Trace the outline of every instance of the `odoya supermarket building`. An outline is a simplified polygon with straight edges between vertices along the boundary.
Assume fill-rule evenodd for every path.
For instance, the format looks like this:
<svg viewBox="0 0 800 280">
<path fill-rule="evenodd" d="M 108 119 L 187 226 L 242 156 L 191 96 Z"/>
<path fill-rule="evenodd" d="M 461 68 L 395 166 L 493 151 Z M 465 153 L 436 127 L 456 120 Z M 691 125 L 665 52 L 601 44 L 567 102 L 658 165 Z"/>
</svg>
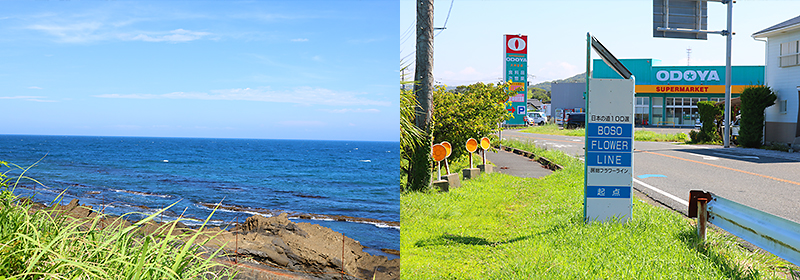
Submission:
<svg viewBox="0 0 800 280">
<path fill-rule="evenodd" d="M 632 72 L 635 78 L 635 84 L 636 100 L 634 112 L 635 112 L 635 125 L 671 126 L 695 126 L 695 120 L 699 117 L 697 110 L 697 101 L 725 101 L 725 66 L 660 66 L 660 61 L 655 59 L 620 59 L 621 63 Z M 764 84 L 764 66 L 732 66 L 731 98 L 736 98 L 746 86 Z M 601 60 L 597 59 L 593 61 L 592 78 L 622 78 Z"/>
</svg>

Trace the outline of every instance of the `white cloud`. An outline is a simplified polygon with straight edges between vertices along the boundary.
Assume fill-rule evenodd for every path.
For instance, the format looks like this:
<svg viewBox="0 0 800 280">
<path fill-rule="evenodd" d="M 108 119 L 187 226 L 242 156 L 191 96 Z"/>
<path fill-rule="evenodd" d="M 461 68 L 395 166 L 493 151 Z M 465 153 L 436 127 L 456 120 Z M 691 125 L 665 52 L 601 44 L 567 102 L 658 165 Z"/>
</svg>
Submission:
<svg viewBox="0 0 800 280">
<path fill-rule="evenodd" d="M 68 24 L 61 23 L 57 24 L 36 24 L 28 26 L 27 29 L 37 30 L 56 37 L 58 42 L 75 43 L 80 43 L 96 41 L 117 40 L 155 42 L 186 42 L 201 39 L 212 34 L 208 32 L 202 32 L 179 29 L 168 31 L 125 32 L 118 29 L 124 27 L 137 20 L 132 20 L 127 22 L 121 22 L 107 24 L 102 22 L 95 21 L 89 22 L 80 22 Z"/>
<path fill-rule="evenodd" d="M 29 99 L 42 98 L 46 98 L 43 96 L 34 96 L 21 95 L 17 96 L 0 96 L 0 99 Z"/>
<path fill-rule="evenodd" d="M 32 89 L 42 90 L 43 88 L 36 86 L 31 86 L 27 88 Z"/>
<path fill-rule="evenodd" d="M 0 96 L 0 100 L 15 100 L 20 99 L 28 101 L 37 102 L 57 102 L 57 101 L 45 99 L 48 97 L 42 96 Z"/>
<path fill-rule="evenodd" d="M 147 42 L 184 42 L 196 40 L 200 39 L 205 36 L 209 35 L 212 33 L 204 32 L 198 32 L 181 29 L 178 29 L 167 32 L 151 32 L 148 34 L 139 34 L 135 36 L 131 37 L 130 35 L 120 35 L 125 40 L 139 40 Z"/>
<path fill-rule="evenodd" d="M 310 40 L 306 38 L 295 38 L 297 39 L 292 39 L 289 41 L 296 42 L 307 42 Z"/>
<path fill-rule="evenodd" d="M 27 99 L 27 101 L 38 102 L 50 103 L 55 102 L 59 102 L 54 100 L 40 99 Z"/>
<path fill-rule="evenodd" d="M 64 42 L 74 43 L 90 41 L 101 39 L 102 36 L 96 33 L 97 30 L 101 28 L 104 24 L 97 22 L 82 22 L 84 23 L 64 24 L 54 24 L 50 25 L 46 24 L 39 24 L 28 26 L 28 29 L 38 30 L 59 38 L 59 41 Z"/>
<path fill-rule="evenodd" d="M 97 95 L 94 97 L 105 98 L 140 99 L 177 99 L 210 100 L 253 101 L 283 103 L 291 103 L 307 105 L 358 106 L 390 106 L 391 102 L 374 100 L 359 97 L 357 93 L 334 91 L 322 88 L 303 87 L 299 87 L 288 91 L 275 91 L 263 88 L 257 89 L 244 88 L 236 89 L 213 90 L 208 93 L 204 92 L 175 92 L 157 95 L 155 94 L 109 94 Z"/>
</svg>

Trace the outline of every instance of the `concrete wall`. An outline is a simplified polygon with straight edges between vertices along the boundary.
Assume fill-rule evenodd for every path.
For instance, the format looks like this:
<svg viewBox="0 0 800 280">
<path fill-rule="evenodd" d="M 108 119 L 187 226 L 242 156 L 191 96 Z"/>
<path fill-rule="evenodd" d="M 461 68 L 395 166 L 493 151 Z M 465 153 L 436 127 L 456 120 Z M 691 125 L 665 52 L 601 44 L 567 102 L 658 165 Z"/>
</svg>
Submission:
<svg viewBox="0 0 800 280">
<path fill-rule="evenodd" d="M 765 138 L 766 143 L 775 142 L 788 143 L 792 143 L 795 139 L 796 123 L 774 122 L 765 122 Z"/>
<path fill-rule="evenodd" d="M 586 90 L 586 83 L 553 83 L 551 86 L 551 110 L 550 115 L 554 115 L 556 109 L 560 108 L 564 109 L 569 108 L 585 108 L 585 104 L 586 102 L 583 95 Z"/>
<path fill-rule="evenodd" d="M 800 31 L 793 31 L 795 32 L 783 33 L 768 38 L 766 49 L 766 77 L 767 85 L 776 91 L 778 98 L 775 105 L 769 107 L 765 110 L 766 118 L 766 124 L 765 141 L 770 142 L 775 142 L 792 143 L 796 137 L 800 136 L 800 130 L 798 130 L 798 113 L 800 110 L 800 98 L 798 92 L 798 86 L 800 86 L 800 66 L 780 67 L 779 61 L 780 51 L 780 44 L 791 41 L 800 40 Z M 786 112 L 781 113 L 779 104 L 783 100 L 787 100 L 787 108 Z"/>
</svg>

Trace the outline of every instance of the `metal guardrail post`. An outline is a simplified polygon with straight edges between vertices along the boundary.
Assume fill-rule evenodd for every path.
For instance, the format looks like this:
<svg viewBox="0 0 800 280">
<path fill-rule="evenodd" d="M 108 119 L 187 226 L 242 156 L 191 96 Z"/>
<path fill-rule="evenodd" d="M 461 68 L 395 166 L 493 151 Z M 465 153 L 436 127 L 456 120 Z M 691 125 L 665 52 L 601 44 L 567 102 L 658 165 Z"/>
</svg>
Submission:
<svg viewBox="0 0 800 280">
<path fill-rule="evenodd" d="M 800 265 L 800 224 L 741 204 L 715 195 L 709 192 L 690 190 L 689 217 L 697 217 L 701 220 L 705 220 L 698 217 L 702 207 L 707 211 L 707 220 L 718 227 L 760 248 L 796 265 Z M 698 221 L 698 231 L 700 231 L 700 221 Z"/>
<path fill-rule="evenodd" d="M 706 231 L 706 224 L 708 220 L 707 204 L 709 200 L 711 200 L 712 194 L 707 192 L 698 190 L 690 190 L 690 196 L 688 216 L 691 218 L 698 218 L 697 225 L 698 235 L 701 241 L 705 241 Z"/>
</svg>

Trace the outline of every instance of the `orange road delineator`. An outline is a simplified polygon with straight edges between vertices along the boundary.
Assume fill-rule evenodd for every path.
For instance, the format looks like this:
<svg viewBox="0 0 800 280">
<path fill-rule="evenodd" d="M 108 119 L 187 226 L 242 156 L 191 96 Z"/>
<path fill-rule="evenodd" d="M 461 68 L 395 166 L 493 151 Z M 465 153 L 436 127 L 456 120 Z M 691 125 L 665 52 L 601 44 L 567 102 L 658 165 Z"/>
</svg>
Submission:
<svg viewBox="0 0 800 280">
<path fill-rule="evenodd" d="M 469 153 L 470 167 L 471 168 L 473 168 L 472 154 L 477 150 L 478 146 L 478 142 L 476 139 L 472 138 L 471 138 L 467 140 L 466 144 L 466 148 Z"/>
<path fill-rule="evenodd" d="M 486 173 L 490 173 L 493 171 L 491 167 L 492 166 L 487 165 L 486 162 L 486 150 L 491 147 L 489 146 L 491 145 L 490 141 L 488 137 L 482 137 L 480 142 L 480 146 L 482 149 L 482 160 L 483 164 L 478 166 L 481 170 L 482 172 Z"/>
<path fill-rule="evenodd" d="M 437 162 L 438 174 L 438 180 L 441 180 L 441 169 L 440 162 L 446 158 L 447 152 L 446 148 L 443 145 L 439 144 L 435 144 L 437 145 L 433 145 L 431 150 L 433 159 Z"/>
<path fill-rule="evenodd" d="M 468 151 L 469 161 L 470 163 L 469 168 L 462 169 L 462 174 L 464 179 L 471 179 L 476 177 L 480 175 L 480 169 L 474 168 L 473 163 L 472 154 L 478 149 L 479 143 L 475 138 L 471 138 L 466 141 L 466 150 Z"/>
<path fill-rule="evenodd" d="M 440 144 L 443 145 L 445 147 L 446 151 L 446 155 L 444 160 L 446 169 L 446 173 L 449 174 L 451 173 L 449 169 L 449 165 L 447 159 L 451 154 L 452 152 L 452 147 L 450 143 L 446 141 L 445 141 Z"/>
</svg>

